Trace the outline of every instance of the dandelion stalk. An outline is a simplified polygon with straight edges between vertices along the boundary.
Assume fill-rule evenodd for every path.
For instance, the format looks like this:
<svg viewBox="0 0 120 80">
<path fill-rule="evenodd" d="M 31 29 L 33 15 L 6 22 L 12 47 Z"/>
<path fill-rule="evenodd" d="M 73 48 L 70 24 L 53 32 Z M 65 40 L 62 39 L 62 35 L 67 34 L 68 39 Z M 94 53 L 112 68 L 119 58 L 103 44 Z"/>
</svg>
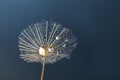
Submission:
<svg viewBox="0 0 120 80">
<path fill-rule="evenodd" d="M 40 78 L 40 80 L 43 80 L 44 76 L 45 66 L 45 56 L 43 59 L 42 70 Z"/>
</svg>

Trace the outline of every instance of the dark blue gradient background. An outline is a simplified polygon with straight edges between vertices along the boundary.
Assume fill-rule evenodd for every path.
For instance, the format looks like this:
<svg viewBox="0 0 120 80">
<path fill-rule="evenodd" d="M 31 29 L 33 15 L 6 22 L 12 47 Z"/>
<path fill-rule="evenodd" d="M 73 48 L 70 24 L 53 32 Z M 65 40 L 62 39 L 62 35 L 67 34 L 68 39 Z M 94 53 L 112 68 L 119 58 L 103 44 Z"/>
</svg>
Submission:
<svg viewBox="0 0 120 80">
<path fill-rule="evenodd" d="M 113 0 L 0 0 L 0 80 L 39 80 L 41 71 L 41 64 L 39 63 L 27 63 L 19 58 L 20 53 L 17 44 L 18 46 L 18 36 L 22 30 L 26 28 L 29 24 L 33 24 L 34 23 L 39 22 L 44 19 L 47 20 L 53 20 L 61 24 L 62 24 L 68 28 L 72 29 L 72 30 L 74 34 L 78 39 L 78 41 L 79 45 L 77 47 L 73 52 L 70 60 L 63 59 L 54 64 L 50 64 L 46 65 L 45 75 L 44 80 L 120 80 L 120 4 L 119 0 L 117 1 Z"/>
</svg>

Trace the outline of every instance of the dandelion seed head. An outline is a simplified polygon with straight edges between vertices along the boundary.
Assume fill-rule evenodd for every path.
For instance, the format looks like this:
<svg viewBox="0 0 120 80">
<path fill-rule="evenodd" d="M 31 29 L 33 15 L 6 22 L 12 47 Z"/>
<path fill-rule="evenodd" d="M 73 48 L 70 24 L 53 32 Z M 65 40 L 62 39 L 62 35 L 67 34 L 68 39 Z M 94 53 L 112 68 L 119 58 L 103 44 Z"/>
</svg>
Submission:
<svg viewBox="0 0 120 80">
<path fill-rule="evenodd" d="M 71 54 L 73 49 L 76 47 L 77 39 L 72 33 L 69 29 L 63 27 L 63 26 L 52 21 L 43 21 L 40 23 L 35 23 L 37 24 L 30 25 L 25 29 L 23 30 L 19 36 L 19 40 L 18 38 L 19 44 L 19 49 L 21 53 L 20 56 L 21 58 L 28 62 L 39 62 L 43 63 L 43 59 L 45 56 L 45 64 L 50 63 L 54 63 L 63 58 L 69 58 Z"/>
</svg>

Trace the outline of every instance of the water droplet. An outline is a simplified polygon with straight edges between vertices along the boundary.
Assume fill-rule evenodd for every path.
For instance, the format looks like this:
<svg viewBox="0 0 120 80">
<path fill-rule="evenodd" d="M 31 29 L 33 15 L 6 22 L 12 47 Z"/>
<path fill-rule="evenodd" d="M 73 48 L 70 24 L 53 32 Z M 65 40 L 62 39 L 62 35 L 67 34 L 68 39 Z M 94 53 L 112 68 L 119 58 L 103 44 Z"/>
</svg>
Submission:
<svg viewBox="0 0 120 80">
<path fill-rule="evenodd" d="M 68 42 L 68 39 L 66 37 L 65 42 Z"/>
<path fill-rule="evenodd" d="M 56 40 L 59 40 L 61 38 L 58 36 L 56 36 Z"/>
<path fill-rule="evenodd" d="M 66 44 L 63 44 L 63 47 L 66 47 Z"/>
</svg>

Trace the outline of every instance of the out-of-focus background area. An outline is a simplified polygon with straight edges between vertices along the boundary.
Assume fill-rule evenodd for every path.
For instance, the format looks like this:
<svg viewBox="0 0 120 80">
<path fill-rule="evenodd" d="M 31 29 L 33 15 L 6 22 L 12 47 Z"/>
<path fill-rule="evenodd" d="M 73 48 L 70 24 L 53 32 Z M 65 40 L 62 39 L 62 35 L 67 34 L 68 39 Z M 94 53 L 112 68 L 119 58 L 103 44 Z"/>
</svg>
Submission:
<svg viewBox="0 0 120 80">
<path fill-rule="evenodd" d="M 0 80 L 39 80 L 41 71 L 41 67 L 42 67 L 40 63 L 28 63 L 19 58 L 19 54 L 20 54 L 17 44 L 18 46 L 18 36 L 22 30 L 26 28 L 28 25 L 36 23 L 41 21 L 42 20 L 52 20 L 59 23 L 68 28 L 72 29 L 73 33 L 78 39 L 78 43 L 79 43 L 76 49 L 74 49 L 72 54 L 70 60 L 63 59 L 57 62 L 58 63 L 50 64 L 46 65 L 45 72 L 44 80 L 120 80 L 120 1 L 112 0 L 0 0 Z"/>
</svg>

